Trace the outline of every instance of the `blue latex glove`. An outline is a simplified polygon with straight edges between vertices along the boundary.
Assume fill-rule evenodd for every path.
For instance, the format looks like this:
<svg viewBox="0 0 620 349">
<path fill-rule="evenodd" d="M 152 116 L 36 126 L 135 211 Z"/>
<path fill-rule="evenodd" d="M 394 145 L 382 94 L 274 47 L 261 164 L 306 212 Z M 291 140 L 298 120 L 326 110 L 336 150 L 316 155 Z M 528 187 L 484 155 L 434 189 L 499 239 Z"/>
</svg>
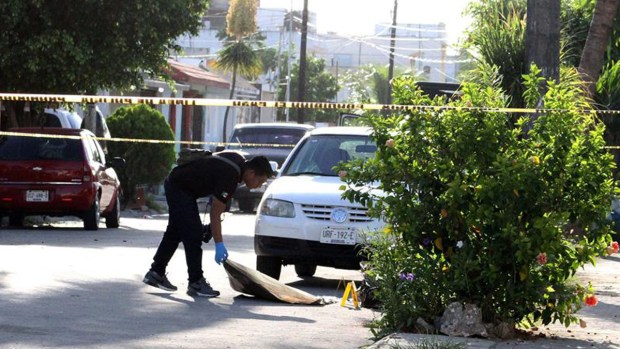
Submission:
<svg viewBox="0 0 620 349">
<path fill-rule="evenodd" d="M 225 261 L 228 257 L 228 253 L 226 248 L 223 242 L 219 242 L 215 244 L 216 253 L 215 256 L 215 260 L 217 264 L 219 264 Z"/>
</svg>

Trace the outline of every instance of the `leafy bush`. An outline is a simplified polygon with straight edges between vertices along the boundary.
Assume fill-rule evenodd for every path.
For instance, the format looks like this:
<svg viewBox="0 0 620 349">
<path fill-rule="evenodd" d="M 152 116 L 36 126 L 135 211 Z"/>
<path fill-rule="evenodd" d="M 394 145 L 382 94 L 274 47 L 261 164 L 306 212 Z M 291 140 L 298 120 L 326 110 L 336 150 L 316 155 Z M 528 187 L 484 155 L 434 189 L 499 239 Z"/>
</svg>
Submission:
<svg viewBox="0 0 620 349">
<path fill-rule="evenodd" d="M 524 76 L 524 100 L 531 108 L 542 98 L 546 107 L 553 110 L 538 114 L 534 121 L 530 123 L 530 115 L 522 115 L 515 124 L 507 113 L 493 110 L 507 106 L 507 98 L 490 73 L 487 84 L 463 84 L 461 97 L 456 100 L 430 99 L 421 92 L 409 77 L 394 80 L 394 103 L 427 106 L 446 105 L 453 108 L 418 109 L 386 118 L 376 116 L 367 118 L 378 146 L 376 157 L 365 162 L 352 162 L 340 167 L 346 171 L 344 197 L 370 207 L 369 215 L 384 218 L 389 228 L 371 243 L 368 276 L 380 286 L 376 295 L 383 303 L 382 317 L 377 323 L 382 330 L 411 329 L 417 318 L 421 317 L 431 324 L 452 301 L 477 304 L 481 309 L 486 323 L 549 323 L 557 320 L 567 326 L 578 320 L 575 313 L 592 291 L 590 285 L 582 286 L 572 278 L 578 268 L 602 255 L 611 242 L 609 225 L 605 220 L 615 188 L 612 173 L 614 162 L 604 147 L 604 125 L 595 119 L 593 114 L 579 112 L 590 107 L 582 96 L 575 70 L 562 71 L 562 83 L 546 82 L 548 89 L 543 97 L 538 90 L 544 82 L 535 66 L 532 74 Z M 383 194 L 356 189 L 366 183 L 377 183 Z"/>
<path fill-rule="evenodd" d="M 175 160 L 174 145 L 170 143 L 115 142 L 108 142 L 110 156 L 120 156 L 126 160 L 126 166 L 118 172 L 122 184 L 124 195 L 126 201 L 134 200 L 136 191 L 136 185 L 151 185 L 161 183 L 168 173 Z M 158 111 L 146 105 L 138 105 L 134 106 L 118 108 L 106 121 L 112 135 L 116 138 L 141 139 L 153 139 L 170 141 L 174 140 L 174 136 L 163 115 Z"/>
</svg>

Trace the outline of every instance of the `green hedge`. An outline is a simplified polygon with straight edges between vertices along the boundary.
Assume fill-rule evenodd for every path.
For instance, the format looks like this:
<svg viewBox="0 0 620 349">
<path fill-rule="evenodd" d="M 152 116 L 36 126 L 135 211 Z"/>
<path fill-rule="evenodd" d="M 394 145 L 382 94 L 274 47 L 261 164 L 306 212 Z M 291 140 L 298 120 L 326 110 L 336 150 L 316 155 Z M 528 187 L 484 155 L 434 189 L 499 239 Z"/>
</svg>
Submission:
<svg viewBox="0 0 620 349">
<path fill-rule="evenodd" d="M 120 156 L 126 160 L 126 167 L 118 171 L 126 202 L 134 201 L 136 185 L 152 185 L 159 184 L 163 181 L 170 170 L 175 160 L 174 144 L 170 143 L 115 142 L 108 142 L 109 156 Z M 138 139 L 174 140 L 173 132 L 162 114 L 155 109 L 146 105 L 137 105 L 117 109 L 107 120 L 107 124 L 113 137 L 117 138 Z"/>
</svg>

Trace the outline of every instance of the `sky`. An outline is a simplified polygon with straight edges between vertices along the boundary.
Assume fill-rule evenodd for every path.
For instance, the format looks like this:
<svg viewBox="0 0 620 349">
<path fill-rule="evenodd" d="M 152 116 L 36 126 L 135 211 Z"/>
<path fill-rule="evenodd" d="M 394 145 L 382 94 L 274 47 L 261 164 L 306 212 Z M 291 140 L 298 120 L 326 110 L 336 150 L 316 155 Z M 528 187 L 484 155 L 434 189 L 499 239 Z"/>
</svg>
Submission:
<svg viewBox="0 0 620 349">
<path fill-rule="evenodd" d="M 379 23 L 391 23 L 394 0 L 308 0 L 308 9 L 317 14 L 317 32 L 322 33 L 330 31 L 345 35 L 370 35 L 374 33 L 374 24 Z M 445 23 L 449 42 L 454 43 L 469 23 L 469 19 L 462 16 L 463 11 L 470 0 L 398 0 L 397 17 L 397 23 L 416 23 L 431 24 L 440 22 Z M 266 8 L 281 8 L 297 10 L 303 10 L 303 0 L 260 0 L 260 6 Z"/>
</svg>

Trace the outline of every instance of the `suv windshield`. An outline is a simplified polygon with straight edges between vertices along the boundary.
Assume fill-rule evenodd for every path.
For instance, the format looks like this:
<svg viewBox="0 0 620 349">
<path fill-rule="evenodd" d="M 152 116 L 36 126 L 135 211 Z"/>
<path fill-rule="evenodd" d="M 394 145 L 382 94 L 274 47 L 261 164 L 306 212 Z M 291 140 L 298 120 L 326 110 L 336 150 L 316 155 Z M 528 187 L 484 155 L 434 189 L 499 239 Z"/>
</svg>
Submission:
<svg viewBox="0 0 620 349">
<path fill-rule="evenodd" d="M 33 137 L 27 136 L 0 136 L 0 160 L 38 160 L 42 159 L 49 160 L 80 161 L 84 158 L 80 139 L 44 138 Z"/>
<path fill-rule="evenodd" d="M 355 159 L 367 159 L 373 157 L 377 149 L 375 143 L 367 136 L 339 135 L 318 135 L 306 139 L 304 143 L 300 145 L 287 167 L 283 172 L 283 175 L 293 176 L 305 174 L 331 176 L 337 176 L 337 173 L 332 168 L 340 162 L 345 162 Z"/>
</svg>

